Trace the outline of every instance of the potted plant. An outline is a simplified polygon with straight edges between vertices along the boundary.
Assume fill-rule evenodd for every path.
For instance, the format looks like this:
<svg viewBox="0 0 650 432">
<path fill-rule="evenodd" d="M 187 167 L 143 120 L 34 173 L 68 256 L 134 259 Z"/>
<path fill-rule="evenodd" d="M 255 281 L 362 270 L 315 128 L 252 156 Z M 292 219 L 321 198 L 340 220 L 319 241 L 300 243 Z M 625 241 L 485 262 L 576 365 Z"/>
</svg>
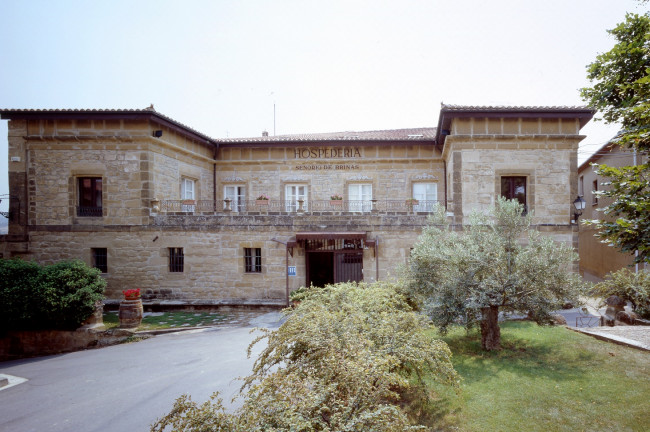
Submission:
<svg viewBox="0 0 650 432">
<path fill-rule="evenodd" d="M 119 309 L 119 314 L 120 328 L 136 328 L 141 324 L 143 315 L 143 305 L 142 305 L 140 289 L 130 289 L 122 291 L 125 298 L 120 302 Z"/>
<path fill-rule="evenodd" d="M 342 206 L 343 200 L 342 202 L 343 198 L 341 195 L 337 194 L 333 194 L 330 198 L 332 207 L 333 206 L 338 206 L 338 207 Z"/>
<path fill-rule="evenodd" d="M 414 198 L 410 198 L 406 200 L 406 204 L 409 206 L 411 206 L 418 205 L 420 201 Z"/>
<path fill-rule="evenodd" d="M 256 204 L 259 205 L 268 205 L 269 199 L 269 198 L 266 194 L 262 194 L 256 198 Z"/>
</svg>

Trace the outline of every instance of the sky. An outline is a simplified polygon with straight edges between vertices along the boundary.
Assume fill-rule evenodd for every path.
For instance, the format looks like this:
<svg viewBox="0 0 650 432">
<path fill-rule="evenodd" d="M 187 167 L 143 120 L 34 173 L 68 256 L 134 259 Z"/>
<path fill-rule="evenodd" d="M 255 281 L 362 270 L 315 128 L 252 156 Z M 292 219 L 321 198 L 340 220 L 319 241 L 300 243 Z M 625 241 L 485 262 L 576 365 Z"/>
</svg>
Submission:
<svg viewBox="0 0 650 432">
<path fill-rule="evenodd" d="M 150 0 L 72 1 L 0 0 L 0 108 L 41 109 L 64 108 L 141 109 L 153 104 L 157 111 L 214 138 L 260 136 L 263 130 L 273 134 L 373 130 L 436 126 L 441 104 L 531 106 L 583 106 L 578 89 L 589 85 L 585 67 L 615 44 L 606 31 L 625 19 L 625 12 L 644 13 L 649 7 L 633 0 L 419 0 L 272 0 Z M 583 161 L 615 134 L 619 127 L 592 121 L 581 131 L 586 137 L 580 145 L 579 160 Z M 7 121 L 0 121 L 0 195 L 8 193 L 7 166 Z M 3 199 L 0 210 L 7 209 Z"/>
</svg>

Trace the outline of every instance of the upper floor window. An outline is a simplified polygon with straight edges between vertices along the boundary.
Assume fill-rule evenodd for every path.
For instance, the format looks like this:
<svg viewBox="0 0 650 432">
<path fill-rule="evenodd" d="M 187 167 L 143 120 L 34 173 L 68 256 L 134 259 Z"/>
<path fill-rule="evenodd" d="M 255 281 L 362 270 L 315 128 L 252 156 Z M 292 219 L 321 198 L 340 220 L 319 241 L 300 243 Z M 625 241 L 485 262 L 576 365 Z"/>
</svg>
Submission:
<svg viewBox="0 0 650 432">
<path fill-rule="evenodd" d="M 501 196 L 511 200 L 516 200 L 525 207 L 523 214 L 527 214 L 527 194 L 526 177 L 522 176 L 505 176 L 501 178 Z"/>
<path fill-rule="evenodd" d="M 414 211 L 429 212 L 433 209 L 432 208 L 437 201 L 437 183 L 431 182 L 419 182 L 413 184 L 412 198 L 418 200 L 418 204 L 414 207 Z"/>
<path fill-rule="evenodd" d="M 592 205 L 597 205 L 598 203 L 598 193 L 597 195 L 598 189 L 598 180 L 594 180 L 593 182 L 592 189 Z"/>
<path fill-rule="evenodd" d="M 195 207 L 195 181 L 191 179 L 187 178 L 181 178 L 181 198 L 182 202 L 181 205 L 181 210 L 187 212 L 193 212 Z"/>
<path fill-rule="evenodd" d="M 285 185 L 285 196 L 286 202 L 285 204 L 287 212 L 295 212 L 298 208 L 298 200 L 304 200 L 303 208 L 306 212 L 307 208 L 307 202 L 308 194 L 306 185 Z"/>
<path fill-rule="evenodd" d="M 108 273 L 107 262 L 107 248 L 91 248 L 92 258 L 92 266 L 98 269 L 103 273 Z"/>
<path fill-rule="evenodd" d="M 102 216 L 102 177 L 78 177 L 78 201 L 77 216 Z"/>
<path fill-rule="evenodd" d="M 224 199 L 230 199 L 231 203 L 231 207 L 232 211 L 237 212 L 241 212 L 246 210 L 245 191 L 245 187 L 241 185 L 229 185 L 224 187 Z"/>
<path fill-rule="evenodd" d="M 579 178 L 578 189 L 578 195 L 582 197 L 584 196 L 584 176 L 580 176 Z"/>
<path fill-rule="evenodd" d="M 371 205 L 372 193 L 372 184 L 349 184 L 348 187 L 349 207 L 351 211 L 356 211 L 367 212 L 372 209 Z"/>
</svg>

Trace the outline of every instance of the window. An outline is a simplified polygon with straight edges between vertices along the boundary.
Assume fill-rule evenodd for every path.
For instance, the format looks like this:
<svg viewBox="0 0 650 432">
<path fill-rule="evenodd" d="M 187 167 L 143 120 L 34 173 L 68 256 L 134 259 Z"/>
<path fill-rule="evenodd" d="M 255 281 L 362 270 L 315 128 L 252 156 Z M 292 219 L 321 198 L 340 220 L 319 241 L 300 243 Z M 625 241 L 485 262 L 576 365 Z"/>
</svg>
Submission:
<svg viewBox="0 0 650 432">
<path fill-rule="evenodd" d="M 107 266 L 107 248 L 91 248 L 92 262 L 92 266 L 98 269 L 103 273 L 108 273 Z"/>
<path fill-rule="evenodd" d="M 524 206 L 523 214 L 527 214 L 526 189 L 526 177 L 522 176 L 508 176 L 501 178 L 501 195 L 506 198 L 512 200 L 516 200 Z"/>
<path fill-rule="evenodd" d="M 598 203 L 598 193 L 597 195 L 598 189 L 598 180 L 594 180 L 593 182 L 592 191 L 592 205 L 597 205 Z"/>
<path fill-rule="evenodd" d="M 245 187 L 240 185 L 230 185 L 224 187 L 224 199 L 231 199 L 231 207 L 232 211 L 237 212 L 241 212 L 246 210 L 245 191 Z"/>
<path fill-rule="evenodd" d="M 181 211 L 188 212 L 193 212 L 196 206 L 192 204 L 182 204 L 188 200 L 195 201 L 195 181 L 191 179 L 185 178 L 181 178 L 181 198 L 182 202 L 181 207 Z"/>
<path fill-rule="evenodd" d="M 420 182 L 416 183 L 413 183 L 413 190 L 412 197 L 419 201 L 418 205 L 414 206 L 414 211 L 426 212 L 430 212 L 432 208 L 437 201 L 437 183 L 429 183 Z"/>
<path fill-rule="evenodd" d="M 261 273 L 261 248 L 244 248 L 244 255 L 245 273 Z"/>
<path fill-rule="evenodd" d="M 366 212 L 371 211 L 372 188 L 372 184 L 351 184 L 348 186 L 349 206 L 351 211 Z"/>
<path fill-rule="evenodd" d="M 303 209 L 307 211 L 307 185 L 285 185 L 285 194 L 286 202 L 285 204 L 287 212 L 295 212 L 298 208 L 298 200 L 304 200 Z"/>
<path fill-rule="evenodd" d="M 183 248 L 169 248 L 169 272 L 184 272 L 184 253 Z"/>
<path fill-rule="evenodd" d="M 584 196 L 584 176 L 580 176 L 579 178 L 578 191 L 578 195 L 582 197 Z"/>
<path fill-rule="evenodd" d="M 78 204 L 77 215 L 81 217 L 97 216 L 101 217 L 103 215 L 102 208 L 102 177 L 80 177 L 78 180 Z"/>
</svg>

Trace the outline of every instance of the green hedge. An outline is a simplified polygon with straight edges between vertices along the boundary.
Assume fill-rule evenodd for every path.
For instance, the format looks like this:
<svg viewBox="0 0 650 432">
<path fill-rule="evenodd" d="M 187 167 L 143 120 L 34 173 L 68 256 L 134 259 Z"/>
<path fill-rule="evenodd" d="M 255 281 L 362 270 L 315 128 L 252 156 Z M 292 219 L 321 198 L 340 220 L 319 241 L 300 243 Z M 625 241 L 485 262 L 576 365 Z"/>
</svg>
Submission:
<svg viewBox="0 0 650 432">
<path fill-rule="evenodd" d="M 93 313 L 95 302 L 103 300 L 106 283 L 98 269 L 92 268 L 80 261 L 63 261 L 53 265 L 43 266 L 36 263 L 15 259 L 8 260 L 0 259 L 0 333 L 9 330 L 54 329 L 75 329 Z"/>
</svg>

